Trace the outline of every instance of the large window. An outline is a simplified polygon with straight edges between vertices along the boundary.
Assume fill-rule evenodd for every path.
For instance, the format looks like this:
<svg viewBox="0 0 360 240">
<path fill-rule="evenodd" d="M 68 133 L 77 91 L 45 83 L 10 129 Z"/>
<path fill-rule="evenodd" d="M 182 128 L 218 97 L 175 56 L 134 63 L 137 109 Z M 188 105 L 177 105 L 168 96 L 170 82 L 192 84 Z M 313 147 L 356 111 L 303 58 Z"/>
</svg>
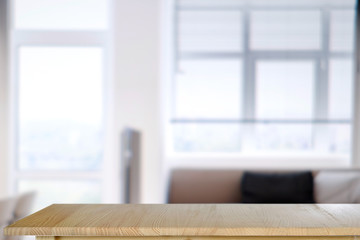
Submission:
<svg viewBox="0 0 360 240">
<path fill-rule="evenodd" d="M 106 82 L 108 60 L 108 30 L 109 7 L 108 1 L 98 0 L 76 0 L 72 1 L 54 0 L 49 1 L 37 0 L 15 0 L 12 6 L 12 28 L 11 43 L 13 95 L 15 124 L 14 131 L 16 136 L 14 147 L 13 186 L 16 192 L 37 191 L 37 199 L 35 210 L 53 203 L 98 203 L 103 201 L 104 167 L 104 144 L 105 134 L 104 121 L 106 117 L 104 86 Z"/>
<path fill-rule="evenodd" d="M 175 5 L 175 63 L 172 88 L 171 131 L 169 148 L 172 153 L 224 153 L 286 155 L 336 156 L 348 161 L 351 154 L 351 141 L 354 68 L 355 0 L 300 1 L 260 0 L 176 0 Z"/>
</svg>

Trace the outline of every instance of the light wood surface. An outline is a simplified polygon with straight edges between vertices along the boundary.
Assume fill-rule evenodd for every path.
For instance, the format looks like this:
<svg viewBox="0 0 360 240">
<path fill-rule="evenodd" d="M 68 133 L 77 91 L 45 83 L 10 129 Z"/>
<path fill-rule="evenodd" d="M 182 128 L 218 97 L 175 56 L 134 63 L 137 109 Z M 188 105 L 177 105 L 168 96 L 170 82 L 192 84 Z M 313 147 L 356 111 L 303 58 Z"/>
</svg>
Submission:
<svg viewBox="0 0 360 240">
<path fill-rule="evenodd" d="M 103 237 L 95 236 L 39 236 L 35 238 L 38 240 L 359 240 L 359 238 L 355 236 L 315 236 L 311 237 L 305 236 L 262 236 L 249 236 L 227 237 L 210 237 L 212 236 L 206 237 L 173 237 L 169 236 L 165 237 L 124 237 L 116 236 L 118 237 L 109 236 Z"/>
<path fill-rule="evenodd" d="M 360 205 L 352 204 L 274 204 L 270 205 L 252 204 L 178 204 L 156 205 L 130 205 L 94 204 L 74 205 L 52 205 L 17 222 L 4 229 L 6 235 L 64 236 L 109 236 L 146 237 L 157 236 L 166 237 L 171 236 L 189 239 L 196 239 L 200 237 L 210 237 L 225 236 L 229 237 L 233 236 L 309 236 L 313 237 L 322 236 L 360 236 Z"/>
</svg>

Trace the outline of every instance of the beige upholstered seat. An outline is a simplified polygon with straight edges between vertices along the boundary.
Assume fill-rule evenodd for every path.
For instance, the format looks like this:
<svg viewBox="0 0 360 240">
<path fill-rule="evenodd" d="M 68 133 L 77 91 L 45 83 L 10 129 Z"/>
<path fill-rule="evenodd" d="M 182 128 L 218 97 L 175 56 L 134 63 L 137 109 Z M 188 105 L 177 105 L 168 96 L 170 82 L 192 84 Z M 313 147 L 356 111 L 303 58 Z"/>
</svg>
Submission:
<svg viewBox="0 0 360 240">
<path fill-rule="evenodd" d="M 8 225 L 17 220 L 26 216 L 30 213 L 36 196 L 36 192 L 26 192 L 15 197 L 11 197 L 0 200 L 0 240 L 17 240 L 22 239 L 22 237 L 16 236 L 9 236 L 5 237 L 3 234 L 3 228 Z"/>
<path fill-rule="evenodd" d="M 0 234 L 0 239 L 6 239 L 3 234 L 3 228 L 13 221 L 14 212 L 16 204 L 16 198 L 7 198 L 5 199 L 0 200 L 0 230 L 1 236 Z"/>
<path fill-rule="evenodd" d="M 14 219 L 12 220 L 16 221 L 26 216 L 30 213 L 33 206 L 34 200 L 35 200 L 36 192 L 32 191 L 34 192 L 28 192 L 21 194 L 17 197 L 16 204 L 14 212 Z"/>
</svg>

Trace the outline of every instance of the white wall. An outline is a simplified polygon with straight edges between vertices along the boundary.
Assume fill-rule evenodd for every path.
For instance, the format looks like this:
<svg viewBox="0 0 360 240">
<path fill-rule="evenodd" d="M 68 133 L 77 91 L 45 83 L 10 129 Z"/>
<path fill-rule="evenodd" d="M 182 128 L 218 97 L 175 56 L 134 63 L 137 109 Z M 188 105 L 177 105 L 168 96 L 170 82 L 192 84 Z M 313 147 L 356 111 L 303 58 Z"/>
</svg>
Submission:
<svg viewBox="0 0 360 240">
<path fill-rule="evenodd" d="M 8 140 L 8 109 L 8 80 L 7 76 L 8 72 L 7 53 L 7 45 L 8 41 L 7 28 L 7 0 L 0 0 L 0 197 L 6 196 L 8 192 L 8 186 L 7 182 L 8 174 L 8 149 L 9 145 Z"/>
<path fill-rule="evenodd" d="M 161 0 L 114 0 L 114 18 L 115 22 L 114 27 L 114 74 L 115 124 L 116 134 L 120 134 L 121 130 L 125 127 L 131 127 L 141 131 L 142 137 L 142 154 L 141 183 L 142 187 L 141 192 L 141 201 L 144 203 L 161 203 L 163 199 L 161 180 L 161 162 L 162 162 L 160 118 L 160 41 L 160 30 Z M 117 152 L 117 159 L 120 159 L 120 152 Z"/>
</svg>

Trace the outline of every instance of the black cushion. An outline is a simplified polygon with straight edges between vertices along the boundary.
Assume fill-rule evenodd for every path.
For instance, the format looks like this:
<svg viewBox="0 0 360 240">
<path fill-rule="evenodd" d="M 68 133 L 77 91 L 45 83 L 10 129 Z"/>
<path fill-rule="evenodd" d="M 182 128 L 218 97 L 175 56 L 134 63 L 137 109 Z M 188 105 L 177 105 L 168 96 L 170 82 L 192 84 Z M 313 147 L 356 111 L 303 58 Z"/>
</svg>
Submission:
<svg viewBox="0 0 360 240">
<path fill-rule="evenodd" d="M 274 174 L 246 172 L 243 175 L 241 183 L 242 203 L 314 203 L 313 186 L 313 176 L 311 172 L 307 171 L 308 172 L 286 173 L 278 173 Z"/>
</svg>

